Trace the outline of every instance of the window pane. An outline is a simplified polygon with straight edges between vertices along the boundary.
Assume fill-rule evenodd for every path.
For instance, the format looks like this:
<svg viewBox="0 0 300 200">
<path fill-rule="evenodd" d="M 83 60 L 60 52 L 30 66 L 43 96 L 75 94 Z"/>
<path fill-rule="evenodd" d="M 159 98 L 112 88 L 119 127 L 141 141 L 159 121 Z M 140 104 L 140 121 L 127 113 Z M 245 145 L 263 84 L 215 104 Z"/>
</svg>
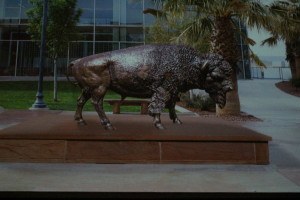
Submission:
<svg viewBox="0 0 300 200">
<path fill-rule="evenodd" d="M 79 24 L 94 24 L 94 0 L 78 0 L 77 3 L 77 8 L 83 9 L 82 10 L 82 16 L 81 14 Z"/>
<path fill-rule="evenodd" d="M 95 40 L 98 41 L 118 41 L 119 39 L 119 29 L 117 28 L 109 28 L 101 27 L 97 27 L 96 30 Z"/>
<path fill-rule="evenodd" d="M 119 49 L 119 45 L 116 41 L 116 43 L 108 42 L 96 42 L 95 45 L 95 53 L 98 54 L 96 53 L 101 53 L 115 50 Z"/>
<path fill-rule="evenodd" d="M 69 54 L 70 58 L 70 61 L 72 61 L 78 58 L 80 58 L 94 54 L 93 53 L 93 42 L 74 42 L 70 43 L 70 50 Z"/>
<path fill-rule="evenodd" d="M 5 7 L 19 7 L 20 4 L 20 0 L 5 0 Z"/>
<path fill-rule="evenodd" d="M 33 6 L 30 2 L 30 0 L 22 0 L 21 11 L 21 24 L 24 24 L 28 22 L 28 17 L 26 13 L 29 9 L 33 7 Z"/>
<path fill-rule="evenodd" d="M 151 26 L 154 22 L 155 20 L 155 16 L 154 16 L 150 14 L 144 14 L 145 21 L 145 25 L 147 26 Z M 157 9 L 157 8 L 152 0 L 144 0 L 144 9 L 151 8 Z"/>
<path fill-rule="evenodd" d="M 95 3 L 95 7 L 96 11 L 95 15 L 96 17 L 95 22 L 96 20 L 96 24 L 118 24 L 119 18 L 119 1 L 117 0 L 96 0 Z"/>
<path fill-rule="evenodd" d="M 93 20 L 94 11 L 90 9 L 82 9 L 82 15 L 81 15 L 79 23 L 82 24 L 94 24 L 94 18 Z"/>
<path fill-rule="evenodd" d="M 144 41 L 143 28 L 121 28 L 121 41 L 133 41 L 142 42 Z"/>
<path fill-rule="evenodd" d="M 93 41 L 93 27 L 91 26 L 79 26 L 78 28 L 80 33 L 80 37 L 79 40 L 84 41 Z"/>
<path fill-rule="evenodd" d="M 9 23 L 13 24 L 18 23 L 20 8 L 20 0 L 0 0 L 0 23 Z"/>
<path fill-rule="evenodd" d="M 8 25 L 5 25 L 1 26 L 0 36 L 0 40 L 29 40 L 31 39 L 29 35 L 26 32 L 26 27 L 22 26 L 14 26 Z"/>
<path fill-rule="evenodd" d="M 77 0 L 77 7 L 80 8 L 93 8 L 94 6 L 94 0 Z"/>
<path fill-rule="evenodd" d="M 125 0 L 120 2 L 121 4 L 121 24 L 134 25 L 142 25 L 143 23 L 143 15 L 142 11 L 143 7 L 142 0 L 127 0 L 125 4 Z"/>
<path fill-rule="evenodd" d="M 19 16 L 19 8 L 7 8 L 6 7 L 5 12 L 4 18 L 18 18 Z"/>
<path fill-rule="evenodd" d="M 15 41 L 0 41 L 0 75 L 9 76 L 10 76 L 14 75 L 15 67 L 15 60 L 17 42 Z"/>
</svg>

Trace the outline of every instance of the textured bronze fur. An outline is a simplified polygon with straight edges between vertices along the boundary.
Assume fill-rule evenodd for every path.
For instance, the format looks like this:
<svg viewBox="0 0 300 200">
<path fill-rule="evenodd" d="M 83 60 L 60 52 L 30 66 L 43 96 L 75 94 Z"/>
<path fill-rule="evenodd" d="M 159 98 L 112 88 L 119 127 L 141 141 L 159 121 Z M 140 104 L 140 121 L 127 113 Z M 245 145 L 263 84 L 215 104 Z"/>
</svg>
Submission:
<svg viewBox="0 0 300 200">
<path fill-rule="evenodd" d="M 231 77 L 232 71 L 230 65 L 220 55 L 214 54 L 197 55 L 196 51 L 191 47 L 180 45 L 143 45 L 94 55 L 86 57 L 73 61 L 70 65 L 73 75 L 77 81 L 82 90 L 82 94 L 77 101 L 77 110 L 74 118 L 80 122 L 84 122 L 82 118 L 82 108 L 87 100 L 91 98 L 103 126 L 108 129 L 114 129 L 103 111 L 103 99 L 106 92 L 109 89 L 121 94 L 123 99 L 128 96 L 132 97 L 151 98 L 151 102 L 149 106 L 149 114 L 154 117 L 154 125 L 158 128 L 163 129 L 160 119 L 160 113 L 164 108 L 168 108 L 171 120 L 175 123 L 181 123 L 176 114 L 175 109 L 175 105 L 179 93 L 187 91 L 191 89 L 204 89 L 221 108 L 226 104 L 226 94 L 232 87 Z"/>
</svg>

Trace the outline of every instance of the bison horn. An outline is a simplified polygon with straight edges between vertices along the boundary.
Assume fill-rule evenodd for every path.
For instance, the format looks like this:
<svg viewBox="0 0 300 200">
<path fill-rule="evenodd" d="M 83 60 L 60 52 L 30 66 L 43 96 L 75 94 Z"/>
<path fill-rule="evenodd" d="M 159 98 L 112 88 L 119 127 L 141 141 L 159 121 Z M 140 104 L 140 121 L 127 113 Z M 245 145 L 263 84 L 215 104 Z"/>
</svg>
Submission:
<svg viewBox="0 0 300 200">
<path fill-rule="evenodd" d="M 202 65 L 201 70 L 202 71 L 204 71 L 208 66 L 208 61 L 207 61 Z"/>
</svg>

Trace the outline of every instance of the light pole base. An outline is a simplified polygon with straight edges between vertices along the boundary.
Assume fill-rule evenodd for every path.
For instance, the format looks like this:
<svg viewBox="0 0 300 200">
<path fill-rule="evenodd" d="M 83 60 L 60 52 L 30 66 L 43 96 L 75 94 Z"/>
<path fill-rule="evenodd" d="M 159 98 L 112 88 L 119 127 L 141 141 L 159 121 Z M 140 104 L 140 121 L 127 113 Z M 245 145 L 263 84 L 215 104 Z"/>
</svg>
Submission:
<svg viewBox="0 0 300 200">
<path fill-rule="evenodd" d="M 37 97 L 35 103 L 31 105 L 33 106 L 28 109 L 30 110 L 47 110 L 49 109 L 47 105 L 44 103 L 43 96 L 41 93 L 38 93 L 36 97 Z"/>
<path fill-rule="evenodd" d="M 32 106 L 32 107 L 29 108 L 29 110 L 45 110 L 45 111 L 50 109 L 46 106 L 47 107 L 34 107 L 34 103 Z"/>
</svg>

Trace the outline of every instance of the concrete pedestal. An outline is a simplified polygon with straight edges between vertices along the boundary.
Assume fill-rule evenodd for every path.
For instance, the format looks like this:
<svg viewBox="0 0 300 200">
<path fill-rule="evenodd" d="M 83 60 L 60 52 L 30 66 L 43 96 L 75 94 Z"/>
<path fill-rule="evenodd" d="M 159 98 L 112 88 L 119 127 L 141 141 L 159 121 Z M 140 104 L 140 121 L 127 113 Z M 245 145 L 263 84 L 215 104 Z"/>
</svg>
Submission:
<svg viewBox="0 0 300 200">
<path fill-rule="evenodd" d="M 243 127 L 215 119 L 205 119 L 197 117 L 187 116 L 182 116 L 183 125 L 173 124 L 164 114 L 161 119 L 167 130 L 158 130 L 153 126 L 151 117 L 140 115 L 108 115 L 116 130 L 112 131 L 105 130 L 101 127 L 98 117 L 94 115 L 84 117 L 88 125 L 78 125 L 73 119 L 73 114 L 48 114 L 28 120 L 12 127 L 0 131 L 0 162 L 33 162 L 78 163 L 199 163 L 242 164 L 269 164 L 268 142 L 272 139 L 267 136 Z"/>
</svg>

